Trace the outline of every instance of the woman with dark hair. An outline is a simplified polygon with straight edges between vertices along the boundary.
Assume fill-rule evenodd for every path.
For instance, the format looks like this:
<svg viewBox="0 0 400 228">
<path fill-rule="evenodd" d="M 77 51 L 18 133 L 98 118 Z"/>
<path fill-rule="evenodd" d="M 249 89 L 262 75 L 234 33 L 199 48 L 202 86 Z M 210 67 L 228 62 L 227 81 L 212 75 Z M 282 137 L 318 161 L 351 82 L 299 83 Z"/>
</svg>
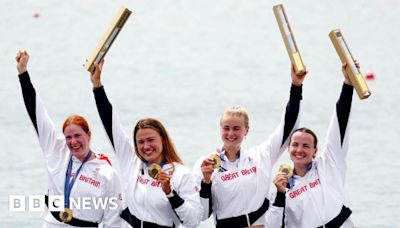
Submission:
<svg viewBox="0 0 400 228">
<path fill-rule="evenodd" d="M 122 173 L 127 205 L 126 209 L 122 212 L 121 217 L 133 227 L 177 227 L 182 224 L 186 227 L 196 227 L 200 222 L 200 218 L 202 210 L 199 197 L 195 183 L 189 169 L 184 166 L 165 128 L 161 122 L 152 118 L 145 118 L 138 121 L 134 129 L 133 140 L 133 146 L 122 128 L 117 115 L 107 97 L 100 79 L 103 61 L 98 65 L 96 65 L 95 70 L 91 75 L 91 79 L 93 86 L 93 90 L 100 117 L 119 161 Z"/>
<path fill-rule="evenodd" d="M 349 129 L 348 125 L 351 108 L 353 91 L 353 87 L 346 73 L 346 64 L 342 66 L 342 70 L 345 77 L 340 96 L 336 104 L 334 112 L 331 119 L 322 153 L 317 155 L 318 147 L 317 135 L 311 130 L 307 128 L 301 128 L 294 131 L 291 136 L 288 149 L 290 157 L 294 164 L 293 176 L 289 177 L 284 173 L 278 173 L 275 179 L 278 191 L 277 195 L 287 196 L 284 205 L 284 209 L 280 216 L 269 214 L 267 217 L 267 223 L 274 227 L 281 227 L 282 221 L 285 227 L 293 228 L 324 227 L 341 227 L 346 228 L 355 227 L 350 217 L 352 212 L 349 208 L 345 206 L 344 189 L 345 178 L 347 167 L 346 159 L 348 150 L 349 138 Z M 359 68 L 358 62 L 355 67 Z"/>
<path fill-rule="evenodd" d="M 47 211 L 44 220 L 44 227 L 97 227 L 101 223 L 104 228 L 112 227 L 117 228 L 121 227 L 121 220 L 119 216 L 121 212 L 122 204 L 121 188 L 119 179 L 106 156 L 99 153 L 95 153 L 90 149 L 91 133 L 87 122 L 84 117 L 77 115 L 73 115 L 67 118 L 64 123 L 62 129 L 63 135 L 57 136 L 55 127 L 46 110 L 39 96 L 36 92 L 31 82 L 27 69 L 27 65 L 29 58 L 27 51 L 19 51 L 16 57 L 18 73 L 26 108 L 37 133 L 40 145 L 43 151 L 46 160 L 48 179 L 48 195 L 46 195 L 46 206 L 51 197 L 62 195 L 64 196 L 64 210 L 60 212 L 51 211 Z M 85 207 L 79 208 L 78 203 L 82 204 L 85 200 Z M 104 203 L 104 207 L 98 205 L 100 200 Z"/>
</svg>

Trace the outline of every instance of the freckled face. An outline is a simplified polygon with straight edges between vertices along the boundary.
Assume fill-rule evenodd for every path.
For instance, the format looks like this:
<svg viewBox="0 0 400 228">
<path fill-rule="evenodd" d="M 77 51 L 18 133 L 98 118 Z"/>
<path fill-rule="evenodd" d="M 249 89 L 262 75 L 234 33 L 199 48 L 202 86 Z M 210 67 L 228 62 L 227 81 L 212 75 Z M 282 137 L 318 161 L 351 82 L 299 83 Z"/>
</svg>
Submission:
<svg viewBox="0 0 400 228">
<path fill-rule="evenodd" d="M 136 134 L 136 141 L 138 152 L 147 162 L 154 163 L 159 163 L 164 160 L 164 156 L 162 152 L 163 150 L 163 142 L 162 138 L 158 132 L 150 128 L 142 128 L 144 129 L 139 129 Z"/>
<path fill-rule="evenodd" d="M 317 152 L 317 148 L 314 147 L 314 139 L 312 135 L 305 132 L 296 132 L 291 136 L 291 141 L 289 147 L 289 151 L 291 160 L 294 162 L 295 166 L 298 165 L 307 165 L 312 162 L 313 158 L 315 157 Z"/>
</svg>

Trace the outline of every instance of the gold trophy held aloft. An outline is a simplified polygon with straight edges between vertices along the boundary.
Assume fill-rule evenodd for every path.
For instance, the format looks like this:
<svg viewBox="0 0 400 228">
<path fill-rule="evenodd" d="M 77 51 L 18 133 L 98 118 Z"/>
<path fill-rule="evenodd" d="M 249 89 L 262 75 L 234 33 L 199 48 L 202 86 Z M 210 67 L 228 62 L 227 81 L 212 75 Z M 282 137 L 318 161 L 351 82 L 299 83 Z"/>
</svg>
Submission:
<svg viewBox="0 0 400 228">
<path fill-rule="evenodd" d="M 99 62 L 103 59 L 110 48 L 115 39 L 119 33 L 132 12 L 128 8 L 122 7 L 118 12 L 116 17 L 111 25 L 108 29 L 99 43 L 97 47 L 89 58 L 90 59 L 87 59 L 85 64 L 83 65 L 87 71 L 92 72 L 94 71 L 94 64 L 99 64 Z"/>
<path fill-rule="evenodd" d="M 282 4 L 274 5 L 273 9 L 279 28 L 286 47 L 290 60 L 294 67 L 295 73 L 299 75 L 302 75 L 306 73 L 306 69 L 304 65 L 298 48 L 291 28 L 286 14 L 284 8 Z"/>
<path fill-rule="evenodd" d="M 355 64 L 355 60 L 352 55 L 348 46 L 344 39 L 342 34 L 339 29 L 335 29 L 330 32 L 329 35 L 330 38 L 342 63 L 346 63 L 348 67 L 346 67 L 346 72 L 349 77 L 351 83 L 355 89 L 360 99 L 365 99 L 369 97 L 371 93 L 365 80 L 362 74 Z"/>
</svg>

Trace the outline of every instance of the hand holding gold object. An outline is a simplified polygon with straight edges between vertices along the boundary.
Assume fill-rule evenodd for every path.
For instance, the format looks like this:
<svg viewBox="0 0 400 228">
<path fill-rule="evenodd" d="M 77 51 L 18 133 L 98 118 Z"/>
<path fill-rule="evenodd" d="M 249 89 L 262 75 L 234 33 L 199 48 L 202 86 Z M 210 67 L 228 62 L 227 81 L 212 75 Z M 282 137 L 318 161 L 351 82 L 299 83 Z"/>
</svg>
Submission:
<svg viewBox="0 0 400 228">
<path fill-rule="evenodd" d="M 112 44 L 121 30 L 125 23 L 128 19 L 132 12 L 132 11 L 125 7 L 122 7 L 118 12 L 116 17 L 98 45 L 97 47 L 89 58 L 85 63 L 84 66 L 87 71 L 92 72 L 94 71 L 94 64 L 99 64 L 102 59 L 103 59 L 110 48 Z"/>
<path fill-rule="evenodd" d="M 290 25 L 283 5 L 282 4 L 278 4 L 273 7 L 273 9 L 279 28 L 285 45 L 291 62 L 294 67 L 295 73 L 298 75 L 303 75 L 307 73 L 307 71 L 302 59 L 300 53 L 299 49 L 297 45 Z"/>
<path fill-rule="evenodd" d="M 73 216 L 72 210 L 69 208 L 65 208 L 64 211 L 60 211 L 59 216 L 62 222 L 70 222 Z"/>
<path fill-rule="evenodd" d="M 161 171 L 162 173 L 162 169 L 161 166 L 156 163 L 154 163 L 150 165 L 148 169 L 148 173 L 150 177 L 151 176 L 154 179 L 156 179 L 156 175 L 160 173 Z"/>
<path fill-rule="evenodd" d="M 292 176 L 293 172 L 293 170 L 291 166 L 287 164 L 281 164 L 279 168 L 279 172 L 281 172 L 285 173 L 288 177 L 289 179 Z"/>
<path fill-rule="evenodd" d="M 213 164 L 213 168 L 216 169 L 220 167 L 221 163 L 221 158 L 217 155 L 219 154 L 212 154 L 210 157 L 211 161 L 212 159 Z"/>
<path fill-rule="evenodd" d="M 364 99 L 368 98 L 371 94 L 371 92 L 365 80 L 363 75 L 357 66 L 356 62 L 344 38 L 340 29 L 335 29 L 330 32 L 329 35 L 330 38 L 342 63 L 343 64 L 347 64 L 345 70 L 348 77 L 352 85 L 355 89 L 360 99 Z"/>
</svg>

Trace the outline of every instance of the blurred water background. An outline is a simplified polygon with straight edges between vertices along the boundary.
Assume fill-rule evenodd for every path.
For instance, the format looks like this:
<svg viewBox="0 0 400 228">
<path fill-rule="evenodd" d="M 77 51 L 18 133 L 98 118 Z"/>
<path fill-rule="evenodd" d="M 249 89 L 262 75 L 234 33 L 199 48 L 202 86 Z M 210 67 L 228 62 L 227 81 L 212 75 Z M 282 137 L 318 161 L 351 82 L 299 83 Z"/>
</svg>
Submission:
<svg viewBox="0 0 400 228">
<path fill-rule="evenodd" d="M 103 83 L 110 99 L 116 109 L 127 132 L 132 132 L 136 120 L 146 116 L 157 117 L 165 123 L 187 165 L 191 167 L 197 158 L 222 145 L 219 136 L 219 117 L 226 107 L 236 104 L 244 105 L 249 110 L 251 130 L 242 147 L 247 148 L 262 142 L 278 124 L 289 95 L 290 81 L 288 57 L 271 6 L 280 3 L 284 4 L 304 61 L 310 71 L 303 87 L 302 125 L 314 129 L 322 142 L 343 81 L 340 61 L 327 35 L 332 29 L 340 28 L 354 55 L 360 61 L 362 71 L 373 71 L 376 80 L 368 81 L 373 96 L 362 102 L 354 95 L 346 188 L 347 203 L 353 211 L 352 217 L 358 227 L 397 227 L 400 222 L 399 165 L 399 123 L 400 107 L 398 103 L 400 80 L 398 69 L 400 45 L 396 37 L 400 35 L 400 1 L 396 0 L 269 1 L 255 0 L 148 0 L 144 1 L 102 0 L 27 0 L 21 1 L 1 0 L 0 17 L 1 40 L 0 45 L 1 80 L 0 87 L 0 159 L 0 227 L 40 227 L 41 223 L 40 212 L 8 212 L 8 195 L 37 195 L 46 193 L 45 163 L 35 133 L 24 106 L 16 71 L 14 58 L 18 49 L 27 49 L 31 56 L 28 68 L 37 91 L 41 95 L 54 122 L 59 129 L 67 115 L 78 113 L 88 117 L 93 131 L 92 147 L 109 154 L 117 170 L 119 168 L 97 113 L 88 74 L 81 66 L 95 48 L 120 6 L 126 6 L 134 11 L 107 56 L 103 72 Z M 212 227 L 212 222 L 208 219 L 201 227 Z M 289 159 L 286 153 L 279 164 Z"/>
</svg>

